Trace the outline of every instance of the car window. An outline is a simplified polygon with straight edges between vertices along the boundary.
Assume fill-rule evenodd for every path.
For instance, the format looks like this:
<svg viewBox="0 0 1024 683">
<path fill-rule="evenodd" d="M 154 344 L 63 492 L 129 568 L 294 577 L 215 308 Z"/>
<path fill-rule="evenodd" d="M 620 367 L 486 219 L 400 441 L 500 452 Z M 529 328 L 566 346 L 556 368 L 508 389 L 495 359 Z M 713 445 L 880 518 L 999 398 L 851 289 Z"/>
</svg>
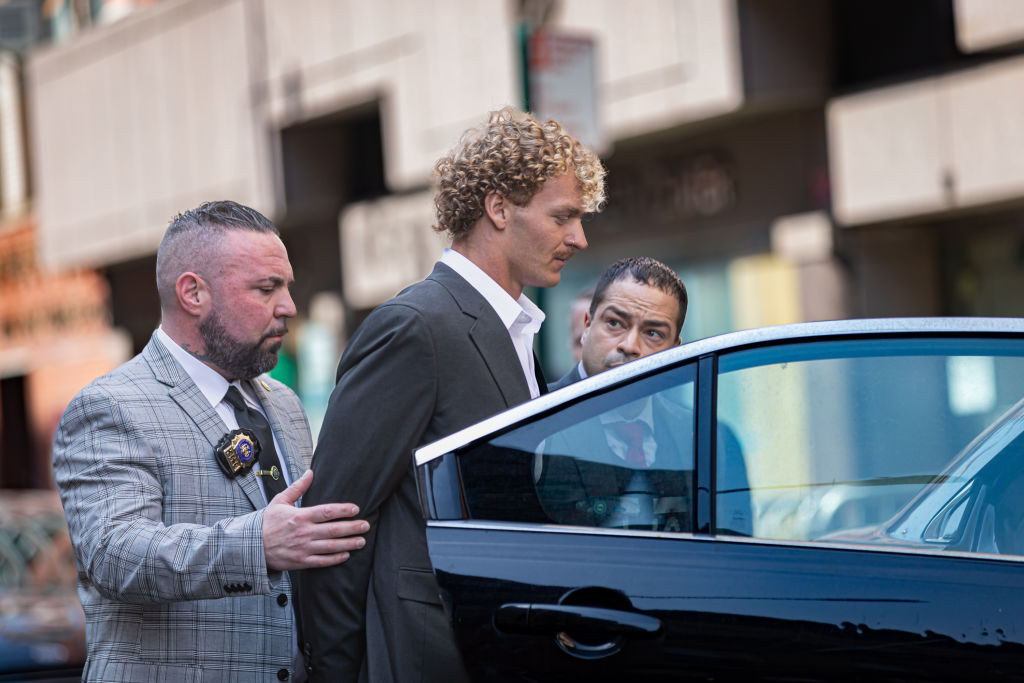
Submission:
<svg viewBox="0 0 1024 683">
<path fill-rule="evenodd" d="M 883 544 L 935 549 L 1018 554 L 1024 550 L 1024 540 L 1011 542 L 1010 537 L 1024 529 L 1015 491 L 1024 486 L 1024 458 L 1024 407 L 1024 343 L 1016 341 L 919 338 L 802 343 L 731 353 L 720 357 L 717 390 L 717 415 L 742 446 L 747 482 L 723 482 L 721 472 L 729 470 L 728 454 L 719 443 L 716 503 L 720 508 L 743 491 L 750 496 L 751 533 L 759 538 Z"/>
<path fill-rule="evenodd" d="M 695 372 L 693 366 L 685 366 L 621 386 L 556 410 L 522 426 L 459 452 L 458 458 L 467 506 L 471 518 L 613 528 L 625 528 L 689 532 L 693 524 L 694 416 L 693 402 Z"/>
</svg>

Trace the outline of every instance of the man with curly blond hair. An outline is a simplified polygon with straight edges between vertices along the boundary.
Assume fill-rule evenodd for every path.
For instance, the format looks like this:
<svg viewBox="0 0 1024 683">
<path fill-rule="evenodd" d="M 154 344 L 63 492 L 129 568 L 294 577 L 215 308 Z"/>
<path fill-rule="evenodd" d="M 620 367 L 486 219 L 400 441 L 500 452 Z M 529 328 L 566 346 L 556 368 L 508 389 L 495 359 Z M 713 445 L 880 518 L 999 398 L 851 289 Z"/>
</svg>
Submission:
<svg viewBox="0 0 1024 683">
<path fill-rule="evenodd" d="M 443 610 L 429 560 L 411 456 L 414 449 L 538 395 L 547 387 L 532 351 L 533 338 L 545 316 L 522 292 L 526 286 L 556 286 L 565 263 L 587 244 L 581 222 L 583 214 L 599 210 L 604 200 L 604 169 L 596 156 L 557 124 L 508 108 L 491 113 L 487 124 L 467 132 L 453 150 L 436 164 L 438 230 L 450 234 L 453 242 L 429 276 L 376 309 L 357 330 L 344 353 L 312 463 L 315 479 L 302 504 L 309 505 L 341 500 L 355 502 L 370 526 L 364 550 L 351 556 L 343 571 L 311 570 L 299 577 L 299 611 L 311 681 L 461 681 L 467 679 Z"/>
</svg>

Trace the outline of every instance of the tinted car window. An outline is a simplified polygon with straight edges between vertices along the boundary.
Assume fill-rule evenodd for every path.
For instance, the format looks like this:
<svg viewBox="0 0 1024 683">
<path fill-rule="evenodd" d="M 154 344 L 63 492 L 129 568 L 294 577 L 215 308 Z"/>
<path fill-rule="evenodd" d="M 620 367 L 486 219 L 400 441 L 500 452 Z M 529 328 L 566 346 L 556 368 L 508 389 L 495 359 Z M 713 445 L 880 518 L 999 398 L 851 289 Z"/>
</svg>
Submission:
<svg viewBox="0 0 1024 683">
<path fill-rule="evenodd" d="M 686 365 L 577 402 L 459 453 L 459 462 L 469 516 L 479 519 L 687 532 L 693 528 L 694 404 L 694 367 Z"/>
<path fill-rule="evenodd" d="M 965 541 L 964 529 L 969 520 L 980 525 L 982 488 L 985 500 L 1011 499 L 1020 465 L 1020 409 L 1015 407 L 1024 395 L 1024 345 L 1017 341 L 934 339 L 887 340 L 876 343 L 867 340 L 788 345 L 722 355 L 719 366 L 717 417 L 728 422 L 743 447 L 753 514 L 752 533 L 761 538 L 913 545 L 938 549 L 1020 553 L 1020 549 L 1004 539 L 1003 547 L 980 545 L 977 534 Z M 974 467 L 952 467 L 978 449 L 986 453 L 983 465 L 973 458 Z M 732 496 L 719 482 L 718 505 Z M 1000 523 L 1008 529 L 1013 525 L 1008 508 Z M 721 449 L 718 456 L 720 471 L 724 464 Z"/>
</svg>

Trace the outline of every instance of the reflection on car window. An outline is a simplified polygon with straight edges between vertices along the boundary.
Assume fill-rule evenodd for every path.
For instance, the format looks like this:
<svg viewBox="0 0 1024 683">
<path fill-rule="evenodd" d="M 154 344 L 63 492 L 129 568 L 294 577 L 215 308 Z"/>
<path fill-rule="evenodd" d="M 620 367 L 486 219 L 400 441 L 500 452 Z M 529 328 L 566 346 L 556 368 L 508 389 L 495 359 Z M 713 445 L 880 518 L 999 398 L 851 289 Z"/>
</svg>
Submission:
<svg viewBox="0 0 1024 683">
<path fill-rule="evenodd" d="M 1024 342 L 996 340 L 931 339 L 797 343 L 724 355 L 719 365 L 717 414 L 742 444 L 752 513 L 752 534 L 760 538 L 860 543 L 1018 555 L 1024 553 L 1024 349 Z M 721 478 L 730 465 L 720 443 L 716 503 L 721 509 L 744 488 Z"/>
<path fill-rule="evenodd" d="M 526 425 L 458 453 L 470 515 L 477 519 L 541 522 L 568 525 L 690 532 L 693 525 L 694 421 L 693 400 L 695 371 L 692 366 L 677 368 L 559 409 Z"/>
</svg>

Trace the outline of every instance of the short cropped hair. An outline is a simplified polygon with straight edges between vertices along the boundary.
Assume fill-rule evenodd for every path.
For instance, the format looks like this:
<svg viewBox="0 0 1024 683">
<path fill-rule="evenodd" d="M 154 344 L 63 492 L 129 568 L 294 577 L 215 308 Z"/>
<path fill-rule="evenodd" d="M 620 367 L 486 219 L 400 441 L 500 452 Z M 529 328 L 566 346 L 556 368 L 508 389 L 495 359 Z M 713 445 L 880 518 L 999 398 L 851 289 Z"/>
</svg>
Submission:
<svg viewBox="0 0 1024 683">
<path fill-rule="evenodd" d="M 684 284 L 677 274 L 664 263 L 649 257 L 629 257 L 618 260 L 606 269 L 595 287 L 589 310 L 591 319 L 594 319 L 597 308 L 604 299 L 608 287 L 613 283 L 630 277 L 636 282 L 656 288 L 676 298 L 680 307 L 677 318 L 676 335 L 680 335 L 688 306 L 688 295 Z"/>
<path fill-rule="evenodd" d="M 497 192 L 519 207 L 527 205 L 546 180 L 571 171 L 579 181 L 585 213 L 600 211 L 605 201 L 604 179 L 606 172 L 597 155 L 567 133 L 557 121 L 551 119 L 541 122 L 531 114 L 508 107 L 490 113 L 486 125 L 466 131 L 456 146 L 436 163 L 437 190 L 435 196 L 437 219 L 436 231 L 449 233 L 453 240 L 466 235 L 484 212 L 484 200 L 492 192 Z"/>
<path fill-rule="evenodd" d="M 229 200 L 206 202 L 195 208 L 176 215 L 168 225 L 157 252 L 156 277 L 161 306 L 168 307 L 174 302 L 176 281 L 183 272 L 194 271 L 201 275 L 208 258 L 214 258 L 219 241 L 228 230 L 242 230 L 269 233 L 280 236 L 279 231 L 270 220 L 254 209 Z"/>
</svg>

